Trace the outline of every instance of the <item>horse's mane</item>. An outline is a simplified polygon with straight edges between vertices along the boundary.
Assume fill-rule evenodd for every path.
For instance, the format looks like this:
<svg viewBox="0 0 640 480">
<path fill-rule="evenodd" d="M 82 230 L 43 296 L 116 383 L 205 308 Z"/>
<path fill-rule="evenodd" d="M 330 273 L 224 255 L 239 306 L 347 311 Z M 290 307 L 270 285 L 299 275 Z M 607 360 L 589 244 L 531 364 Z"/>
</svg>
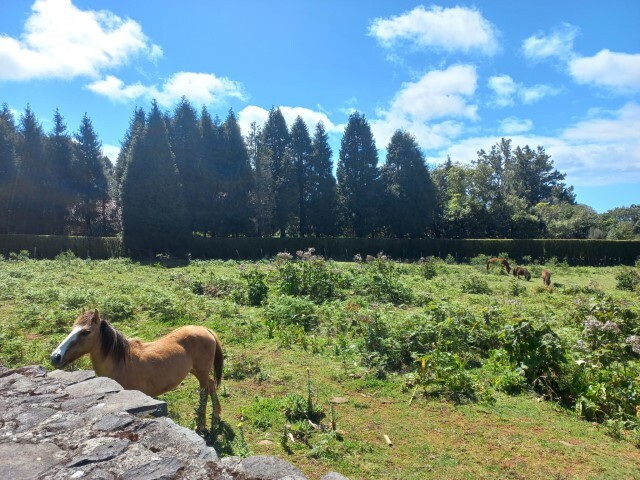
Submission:
<svg viewBox="0 0 640 480">
<path fill-rule="evenodd" d="M 125 362 L 129 356 L 131 348 L 130 343 L 123 334 L 111 326 L 106 319 L 102 319 L 100 323 L 100 335 L 101 351 L 104 357 L 111 357 L 116 363 Z"/>
</svg>

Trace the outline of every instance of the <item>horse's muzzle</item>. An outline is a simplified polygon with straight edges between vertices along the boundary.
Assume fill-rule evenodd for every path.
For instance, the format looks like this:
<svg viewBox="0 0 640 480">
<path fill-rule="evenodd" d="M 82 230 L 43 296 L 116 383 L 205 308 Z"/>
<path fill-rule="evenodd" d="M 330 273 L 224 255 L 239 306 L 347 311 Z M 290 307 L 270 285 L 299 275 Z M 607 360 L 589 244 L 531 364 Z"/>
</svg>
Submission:
<svg viewBox="0 0 640 480">
<path fill-rule="evenodd" d="M 50 361 L 53 366 L 60 367 L 62 362 L 62 356 L 58 353 L 53 353 L 50 357 Z"/>
</svg>

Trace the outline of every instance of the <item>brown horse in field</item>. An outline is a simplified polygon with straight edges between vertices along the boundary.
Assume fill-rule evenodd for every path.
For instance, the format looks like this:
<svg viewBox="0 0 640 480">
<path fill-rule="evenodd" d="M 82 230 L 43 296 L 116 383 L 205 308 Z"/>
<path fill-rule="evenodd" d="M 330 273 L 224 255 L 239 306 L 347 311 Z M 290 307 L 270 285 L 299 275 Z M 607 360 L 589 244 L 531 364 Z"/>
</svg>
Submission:
<svg viewBox="0 0 640 480">
<path fill-rule="evenodd" d="M 528 281 L 531 279 L 531 273 L 524 267 L 518 266 L 513 269 L 513 276 L 519 279 L 521 275 Z"/>
<path fill-rule="evenodd" d="M 551 273 L 549 270 L 545 269 L 542 273 L 541 277 L 542 277 L 543 284 L 546 286 L 550 286 L 551 282 Z"/>
<path fill-rule="evenodd" d="M 486 266 L 487 274 L 489 271 L 491 263 L 492 264 L 498 264 L 502 265 L 502 267 L 506 269 L 507 273 L 511 273 L 511 268 L 508 262 L 505 258 L 492 257 L 487 260 Z"/>
<path fill-rule="evenodd" d="M 111 378 L 119 383 L 123 388 L 139 390 L 150 396 L 157 396 L 177 387 L 190 372 L 198 379 L 200 386 L 200 402 L 197 421 L 198 428 L 204 427 L 206 413 L 207 393 L 211 398 L 215 418 L 219 418 L 221 409 L 216 390 L 221 381 L 223 368 L 223 353 L 220 342 L 215 333 L 209 329 L 201 326 L 183 326 L 155 341 L 147 343 L 127 338 L 111 326 L 105 319 L 101 318 L 97 310 L 84 312 L 77 318 L 70 333 L 51 354 L 50 362 L 60 369 L 88 353 L 97 375 Z M 214 380 L 209 376 L 212 371 L 214 375 Z"/>
</svg>

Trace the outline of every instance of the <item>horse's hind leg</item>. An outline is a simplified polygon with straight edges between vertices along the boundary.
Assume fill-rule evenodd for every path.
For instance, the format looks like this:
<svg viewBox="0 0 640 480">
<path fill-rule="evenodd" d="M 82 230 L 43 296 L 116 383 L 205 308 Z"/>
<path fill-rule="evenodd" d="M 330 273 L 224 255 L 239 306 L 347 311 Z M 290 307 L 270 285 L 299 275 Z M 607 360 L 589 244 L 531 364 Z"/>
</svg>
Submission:
<svg viewBox="0 0 640 480">
<path fill-rule="evenodd" d="M 197 431 L 201 431 L 205 428 L 206 424 L 206 407 L 209 390 L 208 386 L 209 380 L 208 374 L 206 372 L 203 376 L 201 372 L 192 370 L 191 374 L 192 373 L 195 375 L 199 382 L 199 404 L 196 410 L 196 427 Z"/>
<path fill-rule="evenodd" d="M 220 418 L 221 411 L 221 407 L 219 399 L 217 393 L 216 385 L 213 379 L 209 377 L 209 394 L 211 398 L 212 406 L 211 431 L 213 431 Z"/>
</svg>

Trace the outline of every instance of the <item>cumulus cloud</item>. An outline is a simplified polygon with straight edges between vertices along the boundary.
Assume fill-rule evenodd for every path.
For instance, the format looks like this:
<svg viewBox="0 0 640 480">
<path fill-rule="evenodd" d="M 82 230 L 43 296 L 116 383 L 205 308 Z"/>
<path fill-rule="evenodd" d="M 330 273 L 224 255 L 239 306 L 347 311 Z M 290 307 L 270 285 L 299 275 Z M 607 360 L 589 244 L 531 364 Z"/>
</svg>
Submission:
<svg viewBox="0 0 640 480">
<path fill-rule="evenodd" d="M 494 25 L 483 17 L 477 9 L 461 7 L 445 8 L 434 6 L 426 9 L 422 6 L 418 6 L 409 12 L 386 19 L 378 18 L 373 21 L 369 29 L 369 34 L 377 39 L 383 47 L 391 48 L 397 44 L 409 44 L 418 48 L 432 48 L 449 52 L 460 51 L 468 53 L 474 51 L 488 55 L 496 54 L 498 47 L 498 32 Z"/>
<path fill-rule="evenodd" d="M 571 24 L 564 23 L 555 28 L 553 32 L 547 35 L 542 33 L 529 37 L 524 40 L 522 47 L 523 54 L 529 59 L 534 60 L 542 60 L 552 58 L 566 60 L 573 56 L 573 44 L 575 39 L 579 33 L 579 29 Z"/>
<path fill-rule="evenodd" d="M 523 133 L 532 130 L 533 126 L 533 121 L 529 119 L 521 119 L 514 117 L 510 117 L 503 119 L 500 123 L 500 133 L 506 135 L 511 135 Z"/>
<path fill-rule="evenodd" d="M 545 97 L 559 94 L 561 89 L 542 84 L 537 84 L 529 87 L 515 81 L 508 75 L 499 75 L 488 78 L 487 86 L 493 91 L 494 96 L 491 102 L 495 107 L 506 107 L 514 105 L 517 98 L 524 104 L 531 104 L 536 102 Z"/>
<path fill-rule="evenodd" d="M 474 121 L 478 119 L 477 106 L 469 101 L 477 89 L 477 74 L 475 68 L 469 65 L 455 65 L 443 70 L 434 70 L 427 73 L 418 81 L 405 83 L 390 102 L 388 108 L 380 109 L 377 113 L 377 118 L 370 123 L 378 148 L 385 148 L 394 132 L 399 129 L 411 132 L 423 148 L 440 148 L 462 132 L 463 125 L 462 120 L 470 120 Z"/>
<path fill-rule="evenodd" d="M 90 91 L 107 97 L 115 102 L 126 102 L 140 98 L 151 99 L 156 99 L 160 105 L 167 107 L 176 104 L 183 95 L 192 102 L 199 105 L 219 105 L 229 98 L 245 99 L 242 87 L 238 82 L 225 78 L 220 78 L 213 74 L 189 72 L 177 72 L 170 77 L 159 87 L 155 85 L 145 85 L 138 83 L 127 85 L 121 80 L 114 76 L 108 76 L 103 79 L 90 83 L 87 87 Z"/>
<path fill-rule="evenodd" d="M 25 24 L 23 32 L 19 39 L 0 35 L 0 80 L 10 80 L 19 81 L 40 78 L 60 78 L 69 79 L 81 76 L 96 77 L 104 70 L 127 64 L 134 56 L 141 55 L 153 60 L 163 55 L 160 47 L 151 43 L 138 23 L 130 19 L 123 19 L 108 11 L 81 10 L 74 6 L 70 0 L 37 0 L 32 7 L 32 12 Z"/>
<path fill-rule="evenodd" d="M 631 92 L 640 90 L 640 54 L 631 54 L 614 52 L 604 49 L 591 57 L 585 57 L 575 58 L 570 61 L 568 65 L 570 74 L 578 83 L 585 84 L 592 84 L 621 92 Z"/>
<path fill-rule="evenodd" d="M 567 183 L 579 186 L 613 185 L 622 182 L 640 182 L 640 138 L 637 134 L 640 129 L 640 105 L 630 102 L 618 110 L 610 112 L 600 112 L 596 115 L 579 121 L 563 130 L 556 136 L 540 136 L 533 133 L 520 132 L 509 136 L 514 146 L 544 146 L 547 153 L 551 156 L 556 168 L 567 175 Z M 477 158 L 477 151 L 482 148 L 486 150 L 499 141 L 503 133 L 508 133 L 503 131 L 499 136 L 471 137 L 463 139 L 434 153 L 431 158 L 437 162 L 444 162 L 449 154 L 454 161 L 467 163 Z"/>
<path fill-rule="evenodd" d="M 344 124 L 336 124 L 331 121 L 325 112 L 313 110 L 307 108 L 301 107 L 279 106 L 280 110 L 289 128 L 292 126 L 296 118 L 300 116 L 306 124 L 311 136 L 313 136 L 317 123 L 321 121 L 324 125 L 326 132 L 330 134 L 341 134 L 344 130 Z M 249 105 L 238 112 L 238 122 L 242 130 L 243 134 L 247 134 L 250 130 L 251 123 L 255 122 L 261 128 L 268 119 L 269 110 L 253 105 Z"/>
</svg>

